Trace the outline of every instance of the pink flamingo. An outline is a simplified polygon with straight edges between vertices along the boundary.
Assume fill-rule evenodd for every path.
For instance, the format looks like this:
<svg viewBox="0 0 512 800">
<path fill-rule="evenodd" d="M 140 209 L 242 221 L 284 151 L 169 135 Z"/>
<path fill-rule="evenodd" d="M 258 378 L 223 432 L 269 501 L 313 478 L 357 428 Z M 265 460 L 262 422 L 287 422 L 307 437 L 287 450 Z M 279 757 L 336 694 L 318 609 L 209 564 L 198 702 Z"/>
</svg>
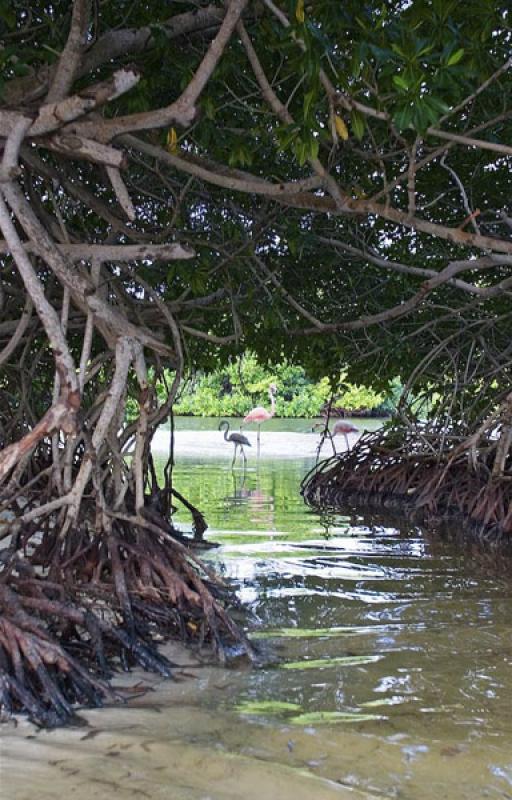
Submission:
<svg viewBox="0 0 512 800">
<path fill-rule="evenodd" d="M 334 453 L 336 453 L 335 446 L 333 440 L 334 436 L 339 435 L 343 435 L 345 439 L 347 451 L 350 447 L 348 436 L 349 433 L 359 433 L 359 428 L 352 424 L 344 420 L 339 420 L 334 423 L 332 430 L 325 429 L 326 435 L 330 438 Z M 313 428 L 317 428 L 324 425 L 324 423 L 317 423 Z"/>
<path fill-rule="evenodd" d="M 332 442 L 332 438 L 337 435 L 343 435 L 345 439 L 347 450 L 349 450 L 350 446 L 348 438 L 349 433 L 359 433 L 359 428 L 352 424 L 343 420 L 337 420 L 334 425 L 331 432 L 331 444 Z M 335 450 L 334 443 L 332 448 Z"/>
<path fill-rule="evenodd" d="M 243 424 L 252 423 L 257 423 L 258 427 L 257 437 L 258 451 L 260 444 L 260 429 L 261 423 L 265 422 L 270 419 L 275 415 L 275 395 L 277 388 L 275 384 L 271 384 L 268 391 L 270 402 L 271 400 L 271 407 L 270 411 L 261 406 L 258 406 L 252 409 L 243 419 Z"/>
</svg>

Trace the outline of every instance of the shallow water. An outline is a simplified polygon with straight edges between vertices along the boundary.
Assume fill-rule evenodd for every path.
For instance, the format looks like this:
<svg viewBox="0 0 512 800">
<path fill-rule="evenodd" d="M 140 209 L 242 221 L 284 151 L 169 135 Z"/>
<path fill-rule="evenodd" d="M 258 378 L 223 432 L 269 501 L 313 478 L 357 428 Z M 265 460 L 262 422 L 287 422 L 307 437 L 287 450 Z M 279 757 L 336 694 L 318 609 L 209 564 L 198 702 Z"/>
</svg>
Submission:
<svg viewBox="0 0 512 800">
<path fill-rule="evenodd" d="M 313 426 L 323 426 L 324 421 L 316 419 L 290 419 L 272 418 L 261 425 L 260 441 L 258 445 L 258 425 L 252 424 L 242 425 L 242 418 L 228 418 L 229 434 L 242 432 L 249 442 L 245 449 L 248 466 L 254 466 L 258 460 L 280 459 L 315 458 L 320 447 L 322 459 L 332 455 L 332 444 L 328 438 L 322 437 L 319 429 L 312 433 Z M 223 453 L 228 459 L 233 457 L 233 444 L 223 438 L 223 433 L 218 430 L 220 418 L 198 418 L 176 417 L 174 429 L 174 451 L 177 458 L 188 458 L 201 459 L 205 457 L 218 457 Z M 359 432 L 349 434 L 349 444 L 353 444 L 364 430 L 372 431 L 382 426 L 383 419 L 347 419 Z M 156 433 L 152 442 L 153 453 L 168 454 L 170 445 L 170 434 L 168 426 L 162 426 Z M 343 451 L 346 447 L 345 437 L 337 435 L 333 441 L 337 452 Z M 238 463 L 243 463 L 239 452 Z"/>
<path fill-rule="evenodd" d="M 220 449 L 221 459 L 184 459 L 175 471 L 175 486 L 207 514 L 211 527 L 208 535 L 222 546 L 206 555 L 232 584 L 251 612 L 250 630 L 262 650 L 264 666 L 254 669 L 197 665 L 191 655 L 173 647 L 170 654 L 182 666 L 174 682 L 150 678 L 152 691 L 122 707 L 83 712 L 89 727 L 39 733 L 26 722 L 3 727 L 0 740 L 0 796 L 24 800 L 73 795 L 73 800 L 146 797 L 179 800 L 303 800 L 330 798 L 404 798 L 408 800 L 512 798 L 512 586 L 507 568 L 498 570 L 491 561 L 412 527 L 331 514 L 321 517 L 304 506 L 297 489 L 312 461 L 307 459 L 254 461 L 246 472 L 230 469 L 230 453 Z M 139 673 L 119 679 L 129 686 L 144 677 Z"/>
</svg>

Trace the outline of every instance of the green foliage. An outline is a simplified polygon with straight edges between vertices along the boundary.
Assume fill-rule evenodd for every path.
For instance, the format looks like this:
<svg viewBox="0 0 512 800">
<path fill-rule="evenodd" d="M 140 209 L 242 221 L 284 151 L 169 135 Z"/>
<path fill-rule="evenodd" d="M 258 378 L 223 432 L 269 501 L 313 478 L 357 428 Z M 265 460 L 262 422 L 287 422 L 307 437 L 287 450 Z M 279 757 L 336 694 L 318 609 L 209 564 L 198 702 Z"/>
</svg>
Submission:
<svg viewBox="0 0 512 800">
<path fill-rule="evenodd" d="M 198 375 L 186 385 L 174 410 L 177 414 L 201 416 L 244 416 L 256 405 L 269 406 L 268 389 L 271 384 L 277 384 L 276 416 L 291 418 L 311 418 L 319 415 L 323 406 L 328 402 L 333 390 L 332 382 L 326 376 L 315 381 L 307 377 L 304 368 L 285 361 L 274 365 L 263 366 L 253 353 L 247 353 L 242 358 L 234 360 L 224 368 Z M 335 405 L 350 409 L 372 409 L 382 406 L 384 396 L 364 387 L 342 383 L 339 391 L 334 387 L 336 397 Z"/>
<path fill-rule="evenodd" d="M 343 383 L 343 390 L 337 394 L 334 405 L 351 410 L 357 410 L 361 409 L 370 410 L 380 407 L 384 401 L 384 396 L 368 388 L 361 385 L 354 385 Z"/>
<path fill-rule="evenodd" d="M 315 213 L 315 202 L 330 199 L 326 183 L 307 196 L 305 204 L 282 205 L 259 194 L 229 189 L 133 153 L 124 176 L 138 213 L 136 226 L 122 230 L 118 200 L 96 166 L 58 156 L 39 142 L 33 151 L 68 182 L 61 212 L 73 241 L 103 242 L 117 229 L 120 241 L 183 241 L 198 253 L 193 260 L 137 264 L 137 272 L 171 309 L 183 334 L 187 365 L 197 376 L 180 400 L 181 413 L 242 414 L 258 403 L 268 407 L 267 385 L 274 380 L 279 386 L 277 414 L 310 416 L 337 390 L 342 364 L 347 385 L 336 404 L 368 408 L 386 397 L 393 376 L 410 374 L 444 338 L 448 343 L 430 373 L 424 369 L 419 378 L 428 388 L 455 370 L 471 375 L 470 360 L 494 361 L 510 344 L 509 296 L 498 292 L 478 309 L 467 296 L 445 283 L 410 315 L 367 328 L 346 330 L 344 324 L 400 305 L 419 290 L 423 278 L 406 271 L 391 273 L 385 262 L 437 272 L 451 260 L 472 258 L 479 250 L 461 246 L 456 236 L 439 236 L 392 222 L 383 213 Z M 308 160 L 318 158 L 345 196 L 355 201 L 376 198 L 374 207 L 408 214 L 412 188 L 415 193 L 415 213 L 423 222 L 458 230 L 469 214 L 454 175 L 463 186 L 471 209 L 481 209 L 477 224 L 490 239 L 504 238 L 501 214 L 509 214 L 510 168 L 507 158 L 478 148 L 447 145 L 445 164 L 438 157 L 416 171 L 413 188 L 404 181 L 413 151 L 421 165 L 441 142 L 428 129 L 435 126 L 449 132 L 499 142 L 512 140 L 509 71 L 491 80 L 510 54 L 510 11 L 507 3 L 490 0 L 429 0 L 334 3 L 330 0 L 298 5 L 297 0 L 278 4 L 292 24 L 285 28 L 270 11 L 256 6 L 244 20 L 263 70 L 292 120 L 277 116 L 259 91 L 241 42 L 235 34 L 198 100 L 198 115 L 190 127 L 177 130 L 177 153 L 225 178 L 287 182 L 315 176 Z M 194 74 L 212 37 L 167 35 L 175 16 L 204 10 L 209 4 L 118 1 L 97 5 L 91 46 L 124 27 L 135 30 L 148 26 L 149 47 L 110 58 L 78 81 L 79 89 L 111 74 L 114 66 L 135 62 L 143 77 L 137 87 L 100 110 L 107 118 L 171 105 Z M 55 62 L 66 41 L 73 4 L 68 0 L 31 2 L 29 26 L 26 3 L 0 1 L 0 76 L 7 102 L 9 84 L 28 71 L 30 80 Z M 496 373 L 496 383 L 480 382 L 471 399 L 472 414 L 510 385 L 510 367 Z M 47 215 L 56 215 L 50 200 L 51 174 L 40 176 L 25 164 L 24 177 Z M 138 282 L 111 265 L 115 296 L 140 297 Z M 469 276 L 483 289 L 509 275 L 498 261 L 495 267 Z M 88 188 L 108 210 L 106 217 L 73 194 L 77 187 Z M 166 148 L 167 128 L 137 134 L 146 142 Z M 331 105 L 326 94 L 321 69 L 328 78 L 345 103 Z M 335 144 L 331 135 L 333 116 L 341 118 L 348 134 Z M 150 324 L 174 346 L 165 322 L 153 313 Z M 332 325 L 333 335 L 321 334 L 310 318 Z M 243 349 L 256 353 L 257 362 L 244 357 L 241 367 L 236 358 Z M 275 283 L 251 259 L 255 254 L 264 262 Z M 91 357 L 98 357 L 105 345 L 98 336 Z M 53 381 L 53 364 L 48 360 L 46 383 Z M 73 355 L 79 361 L 81 340 L 77 337 Z M 335 240 L 351 247 L 348 251 L 329 243 Z M 450 394 L 449 381 L 437 395 Z M 378 255 L 379 265 L 364 254 Z"/>
</svg>

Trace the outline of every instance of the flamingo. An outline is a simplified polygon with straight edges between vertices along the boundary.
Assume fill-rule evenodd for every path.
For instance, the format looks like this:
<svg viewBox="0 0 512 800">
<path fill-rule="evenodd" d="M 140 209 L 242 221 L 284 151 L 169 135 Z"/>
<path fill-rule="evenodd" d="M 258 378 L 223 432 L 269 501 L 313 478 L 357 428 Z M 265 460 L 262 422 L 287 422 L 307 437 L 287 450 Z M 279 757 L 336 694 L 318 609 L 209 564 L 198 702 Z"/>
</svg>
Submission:
<svg viewBox="0 0 512 800">
<path fill-rule="evenodd" d="M 339 434 L 344 436 L 346 443 L 347 450 L 349 450 L 350 446 L 348 438 L 348 433 L 358 433 L 360 428 L 344 420 L 337 420 L 334 425 L 331 432 L 331 441 L 334 436 Z"/>
<path fill-rule="evenodd" d="M 337 420 L 335 423 L 331 431 L 326 427 L 326 434 L 330 438 L 334 454 L 336 452 L 335 446 L 333 440 L 334 436 L 339 435 L 344 435 L 347 450 L 350 450 L 350 446 L 348 438 L 349 433 L 359 433 L 359 428 L 352 424 L 344 420 Z M 315 428 L 323 425 L 323 423 L 318 423 Z"/>
<path fill-rule="evenodd" d="M 271 410 L 269 411 L 262 406 L 258 406 L 252 409 L 243 419 L 243 424 L 256 422 L 258 426 L 257 438 L 258 450 L 260 446 L 260 427 L 262 423 L 272 418 L 275 414 L 275 394 L 277 390 L 277 386 L 272 383 L 269 387 L 268 393 L 271 404 Z"/>
<path fill-rule="evenodd" d="M 232 464 L 233 468 L 237 455 L 238 446 L 240 448 L 245 464 L 247 460 L 244 450 L 244 445 L 251 447 L 251 444 L 245 436 L 239 433 L 231 433 L 228 437 L 229 428 L 229 424 L 226 420 L 222 420 L 219 425 L 219 430 L 224 429 L 224 438 L 225 440 L 234 444 L 234 454 Z"/>
</svg>

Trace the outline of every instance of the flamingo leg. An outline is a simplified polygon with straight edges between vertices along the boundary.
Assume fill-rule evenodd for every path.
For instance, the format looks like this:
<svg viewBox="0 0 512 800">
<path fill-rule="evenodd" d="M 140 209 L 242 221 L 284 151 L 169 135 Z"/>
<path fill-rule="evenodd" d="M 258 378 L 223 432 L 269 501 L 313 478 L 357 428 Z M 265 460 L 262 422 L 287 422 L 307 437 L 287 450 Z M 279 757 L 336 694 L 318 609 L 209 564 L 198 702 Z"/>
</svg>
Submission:
<svg viewBox="0 0 512 800">
<path fill-rule="evenodd" d="M 261 427 L 258 423 L 257 432 L 257 453 L 259 457 L 260 451 L 260 433 Z"/>
<path fill-rule="evenodd" d="M 247 460 L 247 458 L 242 444 L 241 446 L 241 453 L 243 457 L 244 461 L 244 467 L 245 467 Z"/>
<path fill-rule="evenodd" d="M 235 443 L 233 460 L 232 461 L 232 467 L 233 469 L 236 460 L 238 444 Z"/>
<path fill-rule="evenodd" d="M 326 435 L 329 437 L 332 447 L 333 451 L 333 455 L 336 455 L 336 449 L 334 441 L 334 436 L 328 431 Z"/>
</svg>

